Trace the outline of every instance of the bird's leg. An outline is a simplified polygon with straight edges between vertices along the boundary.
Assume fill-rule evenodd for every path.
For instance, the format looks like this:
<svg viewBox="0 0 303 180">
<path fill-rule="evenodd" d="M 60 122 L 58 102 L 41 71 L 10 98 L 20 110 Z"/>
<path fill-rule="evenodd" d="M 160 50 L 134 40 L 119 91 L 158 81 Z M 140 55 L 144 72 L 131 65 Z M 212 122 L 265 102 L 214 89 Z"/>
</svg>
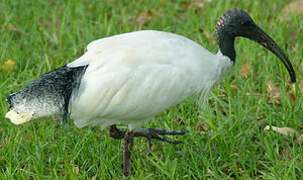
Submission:
<svg viewBox="0 0 303 180">
<path fill-rule="evenodd" d="M 135 132 L 131 131 L 127 130 L 124 135 L 123 142 L 123 147 L 124 151 L 123 156 L 123 170 L 124 174 L 126 177 L 130 175 L 132 170 L 132 168 L 130 164 L 131 156 L 131 150 L 133 145 L 134 133 Z"/>
<path fill-rule="evenodd" d="M 134 135 L 133 131 L 122 131 L 117 128 L 116 125 L 111 125 L 108 130 L 108 132 L 109 136 L 115 139 L 122 139 L 123 137 L 123 172 L 126 177 L 130 175 L 131 173 L 132 168 L 130 164 L 131 154 L 131 150 L 133 145 L 133 141 Z"/>
<path fill-rule="evenodd" d="M 108 130 L 108 132 L 109 136 L 115 139 L 123 139 L 123 151 L 124 149 L 123 156 L 123 171 L 125 176 L 129 176 L 131 173 L 132 168 L 130 164 L 131 156 L 131 150 L 133 145 L 133 141 L 134 137 L 144 137 L 148 139 L 148 144 L 150 148 L 151 146 L 151 139 L 156 139 L 162 141 L 169 142 L 167 143 L 178 144 L 183 142 L 164 137 L 164 135 L 183 135 L 187 133 L 188 132 L 187 130 L 181 131 L 169 130 L 165 130 L 157 128 L 148 128 L 144 129 L 130 130 L 122 131 L 117 128 L 116 125 L 111 125 Z"/>
</svg>

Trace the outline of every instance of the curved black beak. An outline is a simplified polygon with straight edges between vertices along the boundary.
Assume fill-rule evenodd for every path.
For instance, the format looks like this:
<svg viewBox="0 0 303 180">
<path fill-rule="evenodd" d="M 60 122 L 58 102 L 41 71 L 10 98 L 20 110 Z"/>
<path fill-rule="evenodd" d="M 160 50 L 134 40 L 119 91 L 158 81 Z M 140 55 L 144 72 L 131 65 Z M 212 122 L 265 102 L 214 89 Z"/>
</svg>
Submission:
<svg viewBox="0 0 303 180">
<path fill-rule="evenodd" d="M 264 32 L 261 28 L 256 25 L 255 26 L 253 30 L 248 38 L 253 40 L 257 42 L 269 50 L 279 58 L 283 63 L 287 69 L 288 71 L 292 82 L 296 82 L 296 77 L 295 72 L 292 65 L 289 60 L 285 53 L 283 51 L 269 35 Z"/>
</svg>

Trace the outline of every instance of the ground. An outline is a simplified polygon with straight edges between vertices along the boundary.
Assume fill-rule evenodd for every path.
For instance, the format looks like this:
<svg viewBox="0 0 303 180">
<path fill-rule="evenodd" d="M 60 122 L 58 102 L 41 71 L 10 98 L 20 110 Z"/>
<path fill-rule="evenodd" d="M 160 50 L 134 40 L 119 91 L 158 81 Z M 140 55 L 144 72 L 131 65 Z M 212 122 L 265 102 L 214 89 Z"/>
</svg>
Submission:
<svg viewBox="0 0 303 180">
<path fill-rule="evenodd" d="M 302 132 L 302 75 L 303 69 L 302 60 L 303 42 L 302 31 L 303 25 L 302 4 L 290 0 L 280 1 L 239 1 L 203 0 L 183 1 L 179 0 L 139 1 L 132 0 L 124 1 L 114 0 L 102 1 L 31 1 L 1 0 L 0 5 L 0 166 L 0 179 L 12 179 L 30 177 L 37 179 L 64 177 L 68 179 L 80 178 L 85 179 L 120 179 L 122 175 L 122 141 L 109 138 L 106 132 L 98 127 L 75 128 L 71 119 L 69 128 L 62 128 L 58 118 L 50 118 L 15 126 L 4 117 L 9 105 L 4 101 L 7 95 L 18 90 L 48 71 L 72 61 L 83 53 L 87 44 L 92 40 L 120 33 L 144 29 L 153 29 L 177 33 L 194 40 L 215 54 L 218 49 L 215 39 L 214 28 L 216 21 L 224 12 L 233 7 L 238 7 L 247 11 L 259 26 L 269 33 L 288 55 L 297 73 L 298 82 L 294 85 L 290 83 L 287 71 L 276 57 L 257 44 L 245 39 L 236 39 L 237 60 L 232 72 L 214 87 L 207 103 L 203 109 L 192 103 L 193 99 L 188 99 L 179 105 L 168 110 L 147 123 L 144 127 L 157 127 L 180 130 L 186 129 L 190 131 L 187 135 L 177 138 L 184 140 L 184 144 L 174 145 L 153 141 L 153 146 L 150 150 L 145 139 L 136 139 L 132 156 L 134 173 L 131 179 L 233 179 L 298 179 L 303 176 L 303 152 L 302 145 L 296 141 L 296 137 L 287 137 L 273 131 L 265 133 L 263 129 L 267 125 L 282 127 L 289 127 Z"/>
</svg>

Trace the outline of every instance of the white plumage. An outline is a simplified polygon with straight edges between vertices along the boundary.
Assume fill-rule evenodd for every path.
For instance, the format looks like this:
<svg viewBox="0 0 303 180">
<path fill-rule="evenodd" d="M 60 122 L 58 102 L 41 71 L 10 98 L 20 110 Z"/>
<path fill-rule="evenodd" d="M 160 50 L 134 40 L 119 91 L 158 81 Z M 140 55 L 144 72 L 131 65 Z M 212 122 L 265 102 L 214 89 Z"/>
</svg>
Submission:
<svg viewBox="0 0 303 180">
<path fill-rule="evenodd" d="M 216 24 L 215 31 L 220 51 L 216 54 L 212 54 L 196 43 L 182 36 L 166 32 L 154 31 L 141 31 L 122 34 L 94 41 L 87 46 L 87 51 L 83 56 L 68 64 L 44 75 L 19 91 L 8 96 L 7 101 L 10 106 L 10 110 L 6 115 L 14 124 L 20 124 L 35 119 L 55 114 L 62 115 L 63 123 L 70 116 L 78 127 L 83 127 L 89 125 L 99 125 L 103 128 L 109 126 L 108 135 L 116 139 L 123 139 L 123 170 L 125 177 L 131 174 L 130 160 L 134 137 L 146 137 L 151 147 L 150 138 L 176 144 L 181 143 L 163 136 L 168 135 L 183 135 L 188 131 L 170 131 L 154 128 L 136 129 L 147 120 L 182 101 L 191 94 L 201 94 L 205 98 L 214 83 L 226 74 L 231 68 L 236 58 L 234 43 L 235 37 L 244 37 L 255 41 L 274 53 L 282 62 L 288 71 L 292 82 L 296 81 L 295 72 L 289 59 L 276 42 L 259 27 L 245 11 L 234 7 L 220 17 Z M 129 129 L 122 131 L 116 128 L 116 124 L 127 124 Z"/>
<path fill-rule="evenodd" d="M 90 43 L 87 47 L 87 52 L 78 59 L 68 65 L 68 67 L 73 67 L 89 65 L 81 81 L 78 95 L 73 96 L 70 103 L 70 112 L 71 118 L 75 120 L 75 124 L 79 127 L 99 124 L 104 127 L 114 124 L 128 124 L 130 129 L 132 129 L 140 125 L 145 121 L 162 112 L 168 108 L 181 102 L 188 96 L 195 93 L 206 93 L 218 79 L 224 75 L 232 66 L 232 62 L 228 57 L 223 56 L 219 53 L 215 55 L 206 50 L 201 46 L 193 41 L 182 36 L 166 32 L 154 31 L 148 30 L 122 34 L 97 40 Z"/>
</svg>

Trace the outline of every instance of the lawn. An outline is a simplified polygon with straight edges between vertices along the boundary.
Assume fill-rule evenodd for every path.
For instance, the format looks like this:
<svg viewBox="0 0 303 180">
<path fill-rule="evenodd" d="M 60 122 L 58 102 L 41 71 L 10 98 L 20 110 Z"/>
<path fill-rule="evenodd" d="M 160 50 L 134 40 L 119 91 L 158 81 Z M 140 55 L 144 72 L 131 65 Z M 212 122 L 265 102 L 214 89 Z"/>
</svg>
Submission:
<svg viewBox="0 0 303 180">
<path fill-rule="evenodd" d="M 180 130 L 187 129 L 190 133 L 177 139 L 184 140 L 184 144 L 174 145 L 153 141 L 153 148 L 149 149 L 145 138 L 136 139 L 132 155 L 134 174 L 130 179 L 291 179 L 300 179 L 303 175 L 303 151 L 302 144 L 296 142 L 296 137 L 287 137 L 273 131 L 265 133 L 263 129 L 268 125 L 293 128 L 299 132 L 303 132 L 302 89 L 303 16 L 302 12 L 293 10 L 298 6 L 290 6 L 291 0 L 277 1 L 243 1 L 199 0 L 187 1 L 182 0 L 137 1 L 133 0 L 81 1 L 50 1 L 1 0 L 0 5 L 0 155 L 0 179 L 53 179 L 57 178 L 76 179 L 122 179 L 122 141 L 110 139 L 105 130 L 101 130 L 98 126 L 78 129 L 70 119 L 69 128 L 62 128 L 58 117 L 34 121 L 18 126 L 13 125 L 9 120 L 4 118 L 9 106 L 5 101 L 6 96 L 18 90 L 43 74 L 72 61 L 83 53 L 87 44 L 92 40 L 116 34 L 144 29 L 162 30 L 180 34 L 194 40 L 213 53 L 218 52 L 218 46 L 215 40 L 214 28 L 216 21 L 224 12 L 233 7 L 238 7 L 247 11 L 255 21 L 260 26 L 273 38 L 288 55 L 296 70 L 298 82 L 294 85 L 290 83 L 288 73 L 277 57 L 259 45 L 246 39 L 236 39 L 237 60 L 232 72 L 225 78 L 214 86 L 208 101 L 202 109 L 192 102 L 191 98 L 161 114 L 145 124 L 145 127 L 156 127 Z"/>
</svg>

